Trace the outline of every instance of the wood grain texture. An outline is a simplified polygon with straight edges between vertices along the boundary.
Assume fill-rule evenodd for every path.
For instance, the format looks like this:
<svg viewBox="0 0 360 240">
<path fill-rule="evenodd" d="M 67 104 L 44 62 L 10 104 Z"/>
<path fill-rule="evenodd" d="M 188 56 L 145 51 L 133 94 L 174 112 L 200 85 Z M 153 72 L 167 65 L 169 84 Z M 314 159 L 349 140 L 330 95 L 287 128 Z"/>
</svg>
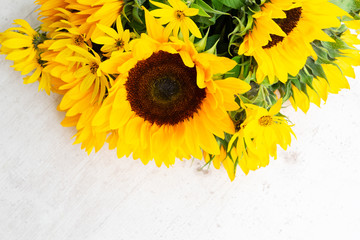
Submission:
<svg viewBox="0 0 360 240">
<path fill-rule="evenodd" d="M 174 240 L 181 239 L 265 239 L 269 240 L 310 239 L 360 239 L 360 193 L 360 159 L 359 154 L 360 134 L 359 117 L 360 87 L 358 71 L 358 79 L 350 81 L 352 91 L 343 90 L 339 95 L 331 95 L 322 109 L 313 106 L 307 115 L 287 108 L 283 110 L 295 124 L 294 130 L 297 135 L 288 151 L 279 150 L 278 160 L 272 161 L 268 167 L 246 175 L 239 173 L 234 182 L 228 180 L 225 170 L 216 170 L 212 167 L 205 170 L 197 170 L 202 164 L 199 160 L 179 161 L 171 168 L 157 168 L 153 162 L 144 167 L 141 162 L 130 159 L 117 159 L 114 151 L 109 151 L 106 147 L 96 154 L 87 155 L 78 145 L 72 145 L 75 129 L 59 126 L 64 114 L 55 110 L 61 98 L 53 93 L 50 97 L 43 92 L 37 92 L 37 84 L 23 85 L 20 74 L 10 68 L 11 63 L 0 56 L 0 233 L 0 240 L 62 240 L 103 239 L 107 240 L 168 239 Z M 3 0 L 0 12 L 0 32 L 11 26 L 12 19 L 24 18 L 37 27 L 36 14 L 32 13 L 36 6 L 30 0 Z"/>
</svg>

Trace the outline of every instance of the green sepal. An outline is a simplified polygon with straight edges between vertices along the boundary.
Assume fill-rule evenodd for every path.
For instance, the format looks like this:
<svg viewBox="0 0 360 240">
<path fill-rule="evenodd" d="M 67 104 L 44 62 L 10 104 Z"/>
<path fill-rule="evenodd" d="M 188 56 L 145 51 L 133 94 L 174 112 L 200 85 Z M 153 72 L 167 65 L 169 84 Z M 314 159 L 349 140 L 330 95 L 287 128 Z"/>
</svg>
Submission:
<svg viewBox="0 0 360 240">
<path fill-rule="evenodd" d="M 326 75 L 321 65 L 316 62 L 315 62 L 313 58 L 308 58 L 306 63 L 305 68 L 307 68 L 307 70 L 311 71 L 311 74 L 315 77 L 320 77 L 326 79 Z"/>
<path fill-rule="evenodd" d="M 224 76 L 224 78 L 232 77 L 237 78 L 239 77 L 241 68 L 241 65 L 239 64 L 241 60 L 241 57 L 240 56 L 236 56 L 231 59 L 238 63 L 233 69 L 227 72 Z"/>
<path fill-rule="evenodd" d="M 199 40 L 199 41 L 194 44 L 195 48 L 198 52 L 201 52 L 205 50 L 207 45 L 208 36 L 210 31 L 210 27 L 209 27 L 204 37 Z"/>
<path fill-rule="evenodd" d="M 220 36 L 219 34 L 215 34 L 209 37 L 208 38 L 206 42 L 206 51 L 213 47 L 216 43 L 219 40 Z"/>
<path fill-rule="evenodd" d="M 310 75 L 305 69 L 306 68 L 304 68 L 300 70 L 298 74 L 300 82 L 305 84 L 311 87 L 312 87 L 312 84 L 313 76 Z"/>
</svg>

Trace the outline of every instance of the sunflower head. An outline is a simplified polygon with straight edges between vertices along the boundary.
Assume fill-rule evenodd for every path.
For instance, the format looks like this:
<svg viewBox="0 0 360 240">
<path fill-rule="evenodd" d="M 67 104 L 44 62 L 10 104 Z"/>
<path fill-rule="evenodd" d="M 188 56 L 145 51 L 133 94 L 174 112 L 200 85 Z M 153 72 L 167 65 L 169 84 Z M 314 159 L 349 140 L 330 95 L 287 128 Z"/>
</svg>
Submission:
<svg viewBox="0 0 360 240">
<path fill-rule="evenodd" d="M 103 67 L 119 75 L 93 122 L 93 128 L 118 133 L 109 142 L 112 146 L 116 145 L 119 157 L 134 152 L 134 158 L 138 157 L 145 163 L 154 158 L 157 165 L 164 163 L 168 166 L 174 163 L 175 158 L 187 158 L 191 155 L 198 158 L 202 157 L 201 148 L 210 154 L 220 154 L 220 149 L 215 137 L 224 138 L 224 132 L 234 133 L 234 125 L 226 111 L 240 107 L 235 102 L 235 95 L 249 90 L 249 85 L 239 79 L 229 78 L 215 80 L 214 74 L 223 74 L 235 67 L 236 61 L 206 53 L 198 53 L 191 41 L 182 41 L 176 38 L 168 39 L 164 33 L 164 28 L 145 10 L 146 25 L 148 34 L 142 34 L 140 39 L 133 40 L 131 52 L 112 55 Z M 126 143 L 126 149 L 123 144 L 124 139 Z"/>
<path fill-rule="evenodd" d="M 252 28 L 244 37 L 243 41 L 240 45 L 238 54 L 250 56 L 254 57 L 257 63 L 256 78 L 260 84 L 266 78 L 271 84 L 279 81 L 287 83 L 289 76 L 296 76 L 305 65 L 308 58 L 317 59 L 317 55 L 312 46 L 313 40 L 318 40 L 328 42 L 335 42 L 332 38 L 324 32 L 324 29 L 331 28 L 336 28 L 340 26 L 339 16 L 348 15 L 344 10 L 327 1 L 318 0 L 314 1 L 310 0 L 285 0 L 281 1 L 273 1 L 263 4 L 260 11 L 252 16 L 255 20 Z"/>
<path fill-rule="evenodd" d="M 195 67 L 187 67 L 183 62 L 179 54 L 173 54 L 163 51 L 159 51 L 152 54 L 148 59 L 139 61 L 130 71 L 125 86 L 127 93 L 127 98 L 134 112 L 145 120 L 158 125 L 175 125 L 188 119 L 200 109 L 202 101 L 206 96 L 205 89 L 200 89 L 196 84 L 196 71 Z"/>
</svg>

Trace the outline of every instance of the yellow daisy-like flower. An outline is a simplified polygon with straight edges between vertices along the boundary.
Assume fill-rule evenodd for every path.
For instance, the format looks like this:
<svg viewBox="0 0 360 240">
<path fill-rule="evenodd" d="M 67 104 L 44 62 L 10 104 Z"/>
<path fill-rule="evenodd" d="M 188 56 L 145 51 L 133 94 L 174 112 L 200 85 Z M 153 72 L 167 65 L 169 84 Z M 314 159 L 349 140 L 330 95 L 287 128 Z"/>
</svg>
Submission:
<svg viewBox="0 0 360 240">
<path fill-rule="evenodd" d="M 189 39 L 189 30 L 196 38 L 203 38 L 197 26 L 189 17 L 197 15 L 199 10 L 194 8 L 188 8 L 186 4 L 180 0 L 167 0 L 171 6 L 154 1 L 149 0 L 151 3 L 161 9 L 152 10 L 151 14 L 156 17 L 160 17 L 159 20 L 162 25 L 167 24 L 165 28 L 165 33 L 168 37 L 173 31 L 173 36 L 177 37 L 180 29 L 185 39 Z"/>
<path fill-rule="evenodd" d="M 135 159 L 140 158 L 144 164 L 153 159 L 159 167 L 163 162 L 166 166 L 173 164 L 176 158 L 188 158 L 192 156 L 201 159 L 202 155 L 201 149 L 211 154 L 219 154 L 220 150 L 215 137 L 224 138 L 224 132 L 234 133 L 234 126 L 226 111 L 237 109 L 238 105 L 235 102 L 234 94 L 244 93 L 251 88 L 248 84 L 238 79 L 232 78 L 214 81 L 213 75 L 224 73 L 232 69 L 237 64 L 230 59 L 206 53 L 197 53 L 192 43 L 176 40 L 169 42 L 164 33 L 164 28 L 145 10 L 145 17 L 148 34 L 142 34 L 140 39 L 134 40 L 131 52 L 119 54 L 110 58 L 107 62 L 108 72 L 116 72 L 120 74 L 93 120 L 94 130 L 112 132 L 109 142 L 110 146 L 117 147 L 118 156 L 128 155 L 132 152 Z"/>
<path fill-rule="evenodd" d="M 20 25 L 20 27 L 16 27 L 10 28 L 1 34 L 2 38 L 0 42 L 2 46 L 0 52 L 7 55 L 6 59 L 14 61 L 15 64 L 25 62 L 24 67 L 26 67 L 26 62 L 30 62 L 37 58 L 39 51 L 39 45 L 46 39 L 46 35 L 39 33 L 32 28 L 24 19 L 18 19 L 14 20 L 14 24 Z"/>
<path fill-rule="evenodd" d="M 295 135 L 287 121 L 284 117 L 278 115 L 282 104 L 282 99 L 279 99 L 277 103 L 271 107 L 269 111 L 261 107 L 250 104 L 243 104 L 242 106 L 246 112 L 246 118 L 240 126 L 236 126 L 239 128 L 230 140 L 227 146 L 227 151 L 222 147 L 219 155 L 212 155 L 205 152 L 203 157 L 208 164 L 211 160 L 215 168 L 219 169 L 222 164 L 226 170 L 231 181 L 235 178 L 237 165 L 239 165 L 242 170 L 245 174 L 248 174 L 250 170 L 254 171 L 269 164 L 270 156 L 277 158 L 277 145 L 280 145 L 285 151 L 287 147 L 291 142 L 291 134 Z"/>
<path fill-rule="evenodd" d="M 276 159 L 277 155 L 276 149 L 279 144 L 285 151 L 288 145 L 290 145 L 291 141 L 291 134 L 295 136 L 295 135 L 287 121 L 283 116 L 277 116 L 280 110 L 282 105 L 282 99 L 279 99 L 276 104 L 271 107 L 269 111 L 264 108 L 256 106 L 257 105 L 246 104 L 247 110 L 247 117 L 246 124 L 244 128 L 244 134 L 247 139 L 253 139 L 253 144 L 248 144 L 251 142 L 246 140 L 247 148 L 254 152 L 261 151 L 266 153 Z"/>
<path fill-rule="evenodd" d="M 78 56 L 69 57 L 66 59 L 75 63 L 81 63 L 81 66 L 72 74 L 77 80 L 80 84 L 80 91 L 86 92 L 91 86 L 93 86 L 91 102 L 95 100 L 102 101 L 105 95 L 107 89 L 109 89 L 112 83 L 112 79 L 104 69 L 102 69 L 102 62 L 100 56 L 94 51 L 90 52 L 80 47 L 72 45 L 66 46 L 78 54 Z"/>
<path fill-rule="evenodd" d="M 96 26 L 108 36 L 102 36 L 95 39 L 93 39 L 93 42 L 104 46 L 101 49 L 105 56 L 110 57 L 111 53 L 117 51 L 123 52 L 124 51 L 129 51 L 130 47 L 129 48 L 130 32 L 127 28 L 124 32 L 122 25 L 120 16 L 119 16 L 116 21 L 116 31 L 112 28 L 108 27 L 104 25 L 99 24 Z"/>
<path fill-rule="evenodd" d="M 24 77 L 24 83 L 27 84 L 39 81 L 39 90 L 45 90 L 46 94 L 50 94 L 51 88 L 51 78 L 49 73 L 44 70 L 47 62 L 43 59 L 41 55 L 44 50 L 40 48 L 46 38 L 46 34 L 40 33 L 31 28 L 31 26 L 25 20 L 19 19 L 14 21 L 14 24 L 20 25 L 20 27 L 16 27 L 10 28 L 1 34 L 1 40 L 0 44 L 2 45 L 0 52 L 7 55 L 5 59 L 14 61 L 14 65 L 12 66 L 16 71 L 20 71 L 22 75 L 31 75 Z"/>
<path fill-rule="evenodd" d="M 253 15 L 255 22 L 254 28 L 244 37 L 244 40 L 239 49 L 239 55 L 243 54 L 254 57 L 258 65 L 256 76 L 258 82 L 262 82 L 266 76 L 271 84 L 278 80 L 285 83 L 288 78 L 288 74 L 296 76 L 301 68 L 305 65 L 306 59 L 310 56 L 317 60 L 317 56 L 310 43 L 315 40 L 328 41 L 334 41 L 322 29 L 341 26 L 338 16 L 348 15 L 347 13 L 335 5 L 325 0 L 272 0 L 271 2 L 265 3 L 262 7 L 260 12 Z"/>
<path fill-rule="evenodd" d="M 72 45 L 80 47 L 86 49 L 92 46 L 91 41 L 86 41 L 84 35 L 80 33 L 79 29 L 69 22 L 65 20 L 60 21 L 50 25 L 51 28 L 56 28 L 56 31 L 50 33 L 49 35 L 51 39 L 45 41 L 43 45 L 46 46 L 46 51 L 42 53 L 42 57 L 47 63 L 47 68 L 51 75 L 55 77 L 60 78 L 65 82 L 73 82 L 73 73 L 76 68 L 72 62 L 67 59 L 71 56 L 73 56 L 77 53 L 68 47 L 68 45 Z"/>
</svg>

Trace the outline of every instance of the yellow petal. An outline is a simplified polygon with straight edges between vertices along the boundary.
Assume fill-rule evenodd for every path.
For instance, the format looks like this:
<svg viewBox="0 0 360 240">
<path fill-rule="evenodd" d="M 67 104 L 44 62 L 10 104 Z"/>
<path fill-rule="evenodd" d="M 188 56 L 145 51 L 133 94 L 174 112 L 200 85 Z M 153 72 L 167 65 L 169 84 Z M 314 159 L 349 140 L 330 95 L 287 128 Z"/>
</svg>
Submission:
<svg viewBox="0 0 360 240">
<path fill-rule="evenodd" d="M 194 125 L 199 137 L 199 144 L 202 149 L 211 154 L 215 154 L 216 155 L 220 154 L 220 151 L 219 146 L 216 141 L 214 136 L 210 131 L 206 129 L 204 124 L 200 118 L 196 113 L 194 117 L 193 116 Z"/>
<path fill-rule="evenodd" d="M 151 3 L 156 6 L 164 9 L 172 9 L 170 6 L 162 3 L 150 0 L 150 4 Z"/>
<path fill-rule="evenodd" d="M 147 32 L 149 36 L 159 41 L 166 41 L 164 35 L 164 29 L 161 25 L 157 23 L 154 17 L 150 15 L 149 11 L 144 7 L 142 5 L 142 9 L 145 11 L 145 16 L 146 26 Z"/>
<path fill-rule="evenodd" d="M 269 114 L 273 116 L 274 115 L 275 115 L 280 112 L 280 111 L 282 104 L 282 98 L 280 98 L 277 102 L 277 103 L 272 106 L 269 111 Z"/>
<path fill-rule="evenodd" d="M 200 33 L 199 29 L 195 23 L 190 18 L 186 17 L 185 18 L 183 21 L 185 22 L 185 24 L 190 31 L 194 36 L 198 38 L 202 38 L 201 31 Z"/>
<path fill-rule="evenodd" d="M 183 11 L 186 16 L 194 16 L 198 14 L 199 10 L 200 9 L 192 8 L 188 8 Z"/>
<path fill-rule="evenodd" d="M 190 68 L 194 67 L 194 63 L 192 59 L 191 58 L 190 54 L 186 51 L 180 51 L 179 53 L 181 57 L 183 62 L 186 66 Z"/>
</svg>

